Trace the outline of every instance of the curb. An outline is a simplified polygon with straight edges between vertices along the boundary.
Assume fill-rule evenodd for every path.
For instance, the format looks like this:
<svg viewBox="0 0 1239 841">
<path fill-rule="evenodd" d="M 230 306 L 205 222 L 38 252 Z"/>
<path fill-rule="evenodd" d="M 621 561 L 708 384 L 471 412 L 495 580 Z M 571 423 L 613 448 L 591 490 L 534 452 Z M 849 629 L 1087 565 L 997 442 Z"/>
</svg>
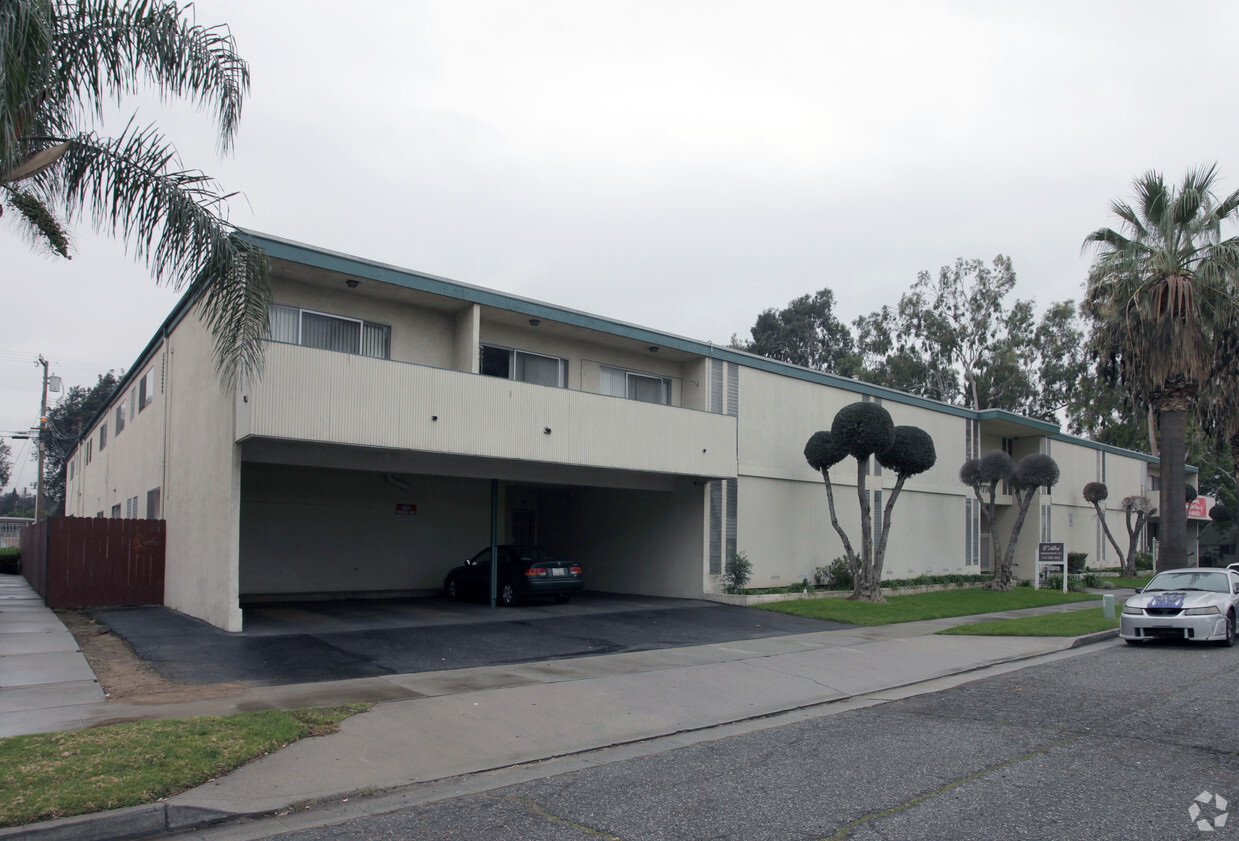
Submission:
<svg viewBox="0 0 1239 841">
<path fill-rule="evenodd" d="M 1119 634 L 1119 629 L 1112 629 L 1092 633 L 1076 638 L 1070 648 L 1074 649 L 1087 645 L 1103 642 L 1112 639 L 1118 638 Z"/>
<path fill-rule="evenodd" d="M 0 829 L 0 839 L 19 839 L 34 841 L 103 841 L 206 828 L 215 824 L 248 816 L 198 807 L 172 805 L 167 803 L 156 803 Z"/>
</svg>

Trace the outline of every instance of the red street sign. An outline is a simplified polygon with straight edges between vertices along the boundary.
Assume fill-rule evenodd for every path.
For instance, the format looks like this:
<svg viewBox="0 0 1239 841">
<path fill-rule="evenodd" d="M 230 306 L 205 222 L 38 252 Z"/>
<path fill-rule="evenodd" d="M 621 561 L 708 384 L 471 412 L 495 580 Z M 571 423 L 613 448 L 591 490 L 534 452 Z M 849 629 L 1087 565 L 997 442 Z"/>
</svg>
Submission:
<svg viewBox="0 0 1239 841">
<path fill-rule="evenodd" d="M 1187 505 L 1187 517 L 1194 519 L 1208 519 L 1207 504 L 1204 497 L 1198 497 Z"/>
</svg>

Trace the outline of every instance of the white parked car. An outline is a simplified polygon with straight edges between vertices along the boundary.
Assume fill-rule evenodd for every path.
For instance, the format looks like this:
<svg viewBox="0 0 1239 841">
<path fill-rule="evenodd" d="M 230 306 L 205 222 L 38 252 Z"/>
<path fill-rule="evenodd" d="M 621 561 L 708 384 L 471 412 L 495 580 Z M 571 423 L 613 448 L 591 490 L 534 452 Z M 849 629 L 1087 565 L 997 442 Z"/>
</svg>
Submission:
<svg viewBox="0 0 1239 841">
<path fill-rule="evenodd" d="M 1212 641 L 1231 647 L 1237 642 L 1236 615 L 1239 610 L 1239 572 L 1228 569 L 1198 568 L 1185 568 L 1165 571 L 1155 576 L 1148 585 L 1127 601 L 1120 617 L 1120 635 L 1129 645 L 1154 638 Z"/>
</svg>

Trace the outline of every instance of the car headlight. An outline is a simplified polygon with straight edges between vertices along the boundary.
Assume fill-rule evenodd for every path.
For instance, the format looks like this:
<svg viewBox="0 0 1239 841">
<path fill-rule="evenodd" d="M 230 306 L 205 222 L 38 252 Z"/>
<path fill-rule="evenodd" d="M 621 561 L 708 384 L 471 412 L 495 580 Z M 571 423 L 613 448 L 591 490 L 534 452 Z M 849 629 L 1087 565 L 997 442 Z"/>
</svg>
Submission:
<svg viewBox="0 0 1239 841">
<path fill-rule="evenodd" d="M 1144 608 L 1135 606 L 1124 605 L 1122 613 L 1126 615 L 1144 615 Z"/>
<path fill-rule="evenodd" d="M 1184 611 L 1184 615 L 1216 615 L 1220 614 L 1220 610 L 1215 606 L 1208 606 L 1206 607 L 1202 607 L 1190 608 Z"/>
</svg>

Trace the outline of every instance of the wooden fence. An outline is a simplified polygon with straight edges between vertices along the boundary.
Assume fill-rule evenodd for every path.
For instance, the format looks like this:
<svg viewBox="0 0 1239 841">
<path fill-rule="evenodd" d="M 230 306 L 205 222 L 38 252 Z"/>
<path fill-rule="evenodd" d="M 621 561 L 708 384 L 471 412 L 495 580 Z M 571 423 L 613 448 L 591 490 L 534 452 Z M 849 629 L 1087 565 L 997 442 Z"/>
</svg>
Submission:
<svg viewBox="0 0 1239 841">
<path fill-rule="evenodd" d="M 62 517 L 49 518 L 23 529 L 21 534 L 22 572 L 31 585 L 51 608 L 73 608 L 162 604 L 164 596 L 165 522 L 161 520 Z"/>
</svg>

